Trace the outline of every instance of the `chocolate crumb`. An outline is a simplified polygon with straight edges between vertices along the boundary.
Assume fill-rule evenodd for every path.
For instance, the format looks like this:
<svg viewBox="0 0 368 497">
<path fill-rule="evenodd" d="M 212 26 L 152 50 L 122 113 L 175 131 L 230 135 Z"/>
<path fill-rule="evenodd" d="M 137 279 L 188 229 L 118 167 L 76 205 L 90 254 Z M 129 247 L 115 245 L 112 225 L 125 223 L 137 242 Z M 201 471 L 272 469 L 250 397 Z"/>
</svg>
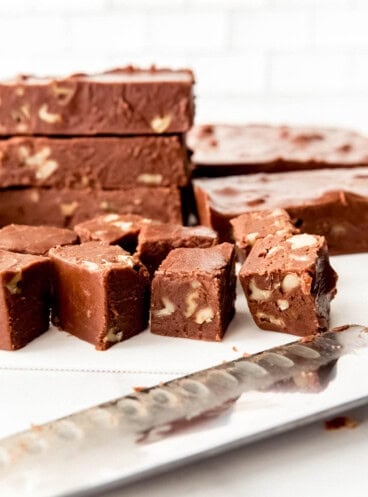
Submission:
<svg viewBox="0 0 368 497">
<path fill-rule="evenodd" d="M 339 416 L 330 420 L 326 420 L 324 424 L 325 424 L 325 429 L 328 430 L 339 430 L 337 429 L 345 428 L 352 429 L 357 427 L 358 423 L 357 421 L 347 416 Z"/>
</svg>

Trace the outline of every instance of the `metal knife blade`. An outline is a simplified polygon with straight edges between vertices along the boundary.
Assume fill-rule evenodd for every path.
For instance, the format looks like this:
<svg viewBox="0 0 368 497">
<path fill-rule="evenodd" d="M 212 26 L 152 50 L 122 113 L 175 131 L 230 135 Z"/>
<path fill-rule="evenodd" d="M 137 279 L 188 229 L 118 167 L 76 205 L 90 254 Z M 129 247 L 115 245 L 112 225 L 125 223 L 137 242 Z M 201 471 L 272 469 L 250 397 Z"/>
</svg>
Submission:
<svg viewBox="0 0 368 497">
<path fill-rule="evenodd" d="M 0 441 L 0 493 L 8 497 L 25 495 L 52 496 L 90 495 L 99 488 L 105 488 L 131 479 L 140 474 L 151 472 L 181 458 L 196 457 L 211 448 L 225 446 L 229 440 L 229 429 L 217 444 L 204 444 L 207 427 L 216 418 L 225 418 L 232 435 L 232 442 L 252 440 L 267 429 L 281 427 L 284 417 L 279 424 L 272 419 L 279 411 L 274 407 L 286 402 L 298 401 L 305 407 L 305 395 L 310 396 L 307 404 L 313 404 L 310 399 L 319 399 L 311 409 L 304 407 L 304 417 L 316 415 L 327 408 L 321 401 L 324 395 L 322 378 L 317 376 L 345 356 L 355 357 L 363 349 L 368 364 L 368 328 L 358 325 L 350 325 L 229 362 L 105 403 L 4 439 Z M 254 421 L 268 410 L 268 420 L 261 426 L 256 423 L 253 430 L 241 428 L 243 423 L 249 421 L 249 409 L 253 410 Z M 202 432 L 203 440 L 196 446 L 185 448 L 184 437 L 198 441 Z M 349 397 L 333 399 L 331 406 L 335 408 L 355 398 Z M 259 404 L 261 411 L 248 403 L 252 393 L 257 392 Z M 173 442 L 176 448 L 179 440 L 183 445 L 183 453 L 173 452 Z M 296 410 L 294 421 L 302 419 L 303 413 Z M 271 405 L 266 403 L 270 401 L 269 392 L 273 395 Z M 368 385 L 364 391 L 368 397 Z"/>
</svg>

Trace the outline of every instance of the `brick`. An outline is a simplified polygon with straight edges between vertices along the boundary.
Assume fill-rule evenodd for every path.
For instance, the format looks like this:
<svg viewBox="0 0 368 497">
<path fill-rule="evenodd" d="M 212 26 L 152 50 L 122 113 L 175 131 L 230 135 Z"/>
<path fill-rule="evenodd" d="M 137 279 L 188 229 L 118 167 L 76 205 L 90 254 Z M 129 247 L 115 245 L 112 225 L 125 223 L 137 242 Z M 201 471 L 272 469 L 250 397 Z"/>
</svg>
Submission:
<svg viewBox="0 0 368 497">
<path fill-rule="evenodd" d="M 71 38 L 71 46 L 77 51 L 83 49 L 87 49 L 119 51 L 123 54 L 125 50 L 133 47 L 138 48 L 142 48 L 144 44 L 145 23 L 143 17 L 137 14 L 128 14 L 123 16 L 109 15 L 81 17 L 77 16 L 72 18 L 70 22 Z"/>
<path fill-rule="evenodd" d="M 270 87 L 272 91 L 282 94 L 313 93 L 336 93 L 342 91 L 346 86 L 348 78 L 347 70 L 348 64 L 348 57 L 343 54 L 338 54 L 330 52 L 320 53 L 316 53 L 302 52 L 304 53 L 282 54 L 274 55 L 271 60 L 270 73 Z"/>
<path fill-rule="evenodd" d="M 184 50 L 201 50 L 205 49 L 210 50 L 221 49 L 225 45 L 226 37 L 226 21 L 224 13 L 218 10 L 215 12 L 207 12 L 193 9 L 192 11 L 186 10 L 181 12 L 177 10 L 167 13 L 153 13 L 149 18 L 149 29 L 148 42 L 149 46 L 158 47 L 162 47 L 166 49 L 176 50 L 180 49 Z"/>
<path fill-rule="evenodd" d="M 282 9 L 278 10 L 250 10 L 242 12 L 233 12 L 231 23 L 231 43 L 234 48 L 263 49 L 271 49 L 303 47 L 307 46 L 310 42 L 312 30 L 312 12 L 297 10 Z"/>
</svg>

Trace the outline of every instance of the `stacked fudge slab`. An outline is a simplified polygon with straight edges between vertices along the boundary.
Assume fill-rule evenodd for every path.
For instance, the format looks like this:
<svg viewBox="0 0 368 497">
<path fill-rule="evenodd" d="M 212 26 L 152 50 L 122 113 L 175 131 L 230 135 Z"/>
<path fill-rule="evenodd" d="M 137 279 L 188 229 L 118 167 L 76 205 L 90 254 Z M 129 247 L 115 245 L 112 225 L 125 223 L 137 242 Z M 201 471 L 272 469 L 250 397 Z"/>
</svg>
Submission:
<svg viewBox="0 0 368 497">
<path fill-rule="evenodd" d="M 128 67 L 105 73 L 90 76 L 81 74 L 59 79 L 22 77 L 0 83 L 0 159 L 0 223 L 39 224 L 68 227 L 102 213 L 130 213 L 178 223 L 182 222 L 181 190 L 188 183 L 189 171 L 184 135 L 192 125 L 194 112 L 193 97 L 193 74 L 188 70 L 176 71 L 155 69 L 143 70 Z"/>
<path fill-rule="evenodd" d="M 368 251 L 368 167 L 355 168 L 327 169 L 282 173 L 254 174 L 216 178 L 205 178 L 194 180 L 194 186 L 199 216 L 201 224 L 213 227 L 219 234 L 220 240 L 232 240 L 231 219 L 241 214 L 258 210 L 280 208 L 287 211 L 296 227 L 302 232 L 325 236 L 331 253 L 338 254 Z"/>
<path fill-rule="evenodd" d="M 193 151 L 193 160 L 195 167 L 195 174 L 199 176 L 222 176 L 263 172 L 282 172 L 296 170 L 307 170 L 311 169 L 368 166 L 368 137 L 353 131 L 334 128 L 300 127 L 261 125 L 203 125 L 194 127 L 188 135 L 187 140 L 188 145 Z"/>
</svg>

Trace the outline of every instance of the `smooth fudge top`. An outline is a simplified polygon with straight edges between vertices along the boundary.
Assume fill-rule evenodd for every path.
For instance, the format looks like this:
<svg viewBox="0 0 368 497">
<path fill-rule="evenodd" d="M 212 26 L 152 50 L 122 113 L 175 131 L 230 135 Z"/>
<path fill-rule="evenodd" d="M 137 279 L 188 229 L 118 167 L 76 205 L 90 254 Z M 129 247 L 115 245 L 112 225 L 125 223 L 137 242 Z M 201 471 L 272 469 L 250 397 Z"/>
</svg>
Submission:
<svg viewBox="0 0 368 497">
<path fill-rule="evenodd" d="M 261 125 L 203 125 L 192 128 L 187 139 L 188 145 L 194 152 L 192 159 L 195 164 L 213 166 L 242 164 L 252 166 L 248 169 L 242 168 L 243 172 L 291 169 L 320 167 L 368 165 L 368 138 L 354 131 L 334 128 L 300 127 Z"/>
<path fill-rule="evenodd" d="M 232 244 L 228 243 L 224 243 L 213 247 L 203 248 L 179 248 L 171 251 L 159 267 L 158 272 L 163 272 L 168 273 L 172 272 L 177 273 L 193 273 L 193 275 L 204 274 L 208 274 L 215 275 L 222 272 L 226 268 L 232 256 L 234 248 Z"/>
<path fill-rule="evenodd" d="M 255 242 L 257 240 L 271 234 L 278 235 L 288 235 L 298 232 L 292 223 L 288 214 L 284 209 L 276 208 L 277 209 L 259 211 L 244 213 L 230 221 L 233 228 L 233 236 L 238 247 L 248 252 Z"/>
<path fill-rule="evenodd" d="M 202 239 L 208 240 L 209 239 L 213 240 L 214 245 L 217 241 L 217 233 L 212 229 L 205 226 L 184 226 L 168 223 L 150 222 L 143 226 L 139 239 L 142 243 L 146 241 L 152 242 L 170 241 L 174 248 L 176 242 L 182 245 L 185 243 L 185 240 L 191 240 L 194 238 L 199 241 Z"/>
<path fill-rule="evenodd" d="M 9 272 L 13 273 L 14 272 L 19 273 L 27 267 L 34 265 L 36 263 L 48 261 L 48 259 L 44 257 L 30 254 L 24 254 L 11 252 L 4 250 L 0 249 L 0 272 L 2 273 Z M 9 284 L 12 288 L 8 287 L 10 293 L 19 293 L 16 291 L 17 285 L 20 279 L 16 280 L 10 280 Z"/>
<path fill-rule="evenodd" d="M 222 178 L 210 178 L 196 179 L 194 183 L 196 194 L 205 196 L 210 208 L 225 215 L 234 217 L 242 212 L 281 207 L 285 208 L 307 204 L 317 203 L 337 199 L 342 201 L 342 191 L 355 194 L 364 198 L 368 198 L 368 167 L 361 168 L 323 169 L 319 170 L 281 173 L 259 174 L 236 176 L 230 176 Z"/>
<path fill-rule="evenodd" d="M 79 236 L 82 242 L 91 241 L 101 241 L 113 244 L 123 241 L 128 237 L 137 237 L 139 232 L 143 226 L 151 223 L 151 220 L 138 215 L 130 214 L 112 214 L 102 215 L 87 221 L 78 224 L 73 228 Z"/>
<path fill-rule="evenodd" d="M 194 82 L 193 73 L 189 70 L 174 70 L 154 68 L 142 69 L 129 66 L 98 74 L 75 74 L 67 77 L 55 78 L 48 77 L 42 78 L 22 75 L 10 80 L 0 82 L 0 96 L 2 103 L 0 110 L 0 135 L 22 134 L 57 135 L 138 134 L 183 133 L 192 126 L 194 114 L 194 102 L 192 89 Z"/>
<path fill-rule="evenodd" d="M 0 249 L 16 252 L 38 255 L 47 255 L 48 251 L 53 247 L 74 244 L 78 243 L 78 236 L 74 231 L 66 229 L 49 226 L 35 226 L 11 224 L 0 229 Z"/>
<path fill-rule="evenodd" d="M 129 267 L 133 268 L 138 262 L 136 258 L 118 246 L 114 245 L 107 245 L 101 242 L 88 242 L 78 245 L 74 245 L 52 248 L 49 253 L 51 257 L 61 259 L 72 265 L 84 268 L 89 271 L 103 273 L 112 269 L 124 267 Z"/>
</svg>

